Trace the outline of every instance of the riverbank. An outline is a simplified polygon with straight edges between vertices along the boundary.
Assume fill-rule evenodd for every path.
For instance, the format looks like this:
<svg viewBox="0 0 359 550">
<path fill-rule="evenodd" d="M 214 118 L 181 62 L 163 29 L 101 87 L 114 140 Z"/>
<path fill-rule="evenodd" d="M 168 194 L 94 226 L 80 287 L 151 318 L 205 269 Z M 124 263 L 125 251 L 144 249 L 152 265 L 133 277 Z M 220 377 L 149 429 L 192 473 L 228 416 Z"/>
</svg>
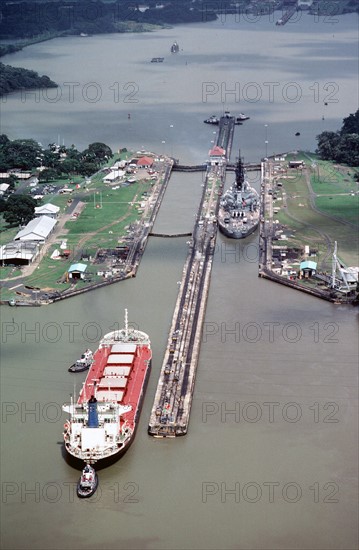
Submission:
<svg viewBox="0 0 359 550">
<path fill-rule="evenodd" d="M 28 46 L 58 38 L 76 36 L 83 38 L 91 37 L 94 33 L 80 33 L 76 31 L 59 31 L 57 32 L 51 32 L 45 33 L 26 39 L 15 38 L 8 42 L 0 45 L 0 57 L 20 51 Z M 133 21 L 121 22 L 117 30 L 112 32 L 111 34 L 120 33 L 118 34 L 129 33 L 144 33 L 158 31 L 158 30 L 172 28 L 171 25 L 163 24 L 138 23 Z"/>
</svg>

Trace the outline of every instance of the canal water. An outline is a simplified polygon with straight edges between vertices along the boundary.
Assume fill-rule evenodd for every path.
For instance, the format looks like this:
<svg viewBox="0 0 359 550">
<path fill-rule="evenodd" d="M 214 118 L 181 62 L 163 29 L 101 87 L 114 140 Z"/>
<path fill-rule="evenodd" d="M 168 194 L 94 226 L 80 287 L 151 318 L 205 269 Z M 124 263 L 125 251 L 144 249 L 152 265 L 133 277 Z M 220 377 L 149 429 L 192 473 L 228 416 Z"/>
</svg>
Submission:
<svg viewBox="0 0 359 550">
<path fill-rule="evenodd" d="M 355 549 L 357 540 L 357 427 L 358 312 L 352 307 L 334 305 L 257 278 L 257 234 L 239 243 L 218 235 L 189 430 L 186 437 L 174 440 L 157 440 L 147 436 L 147 426 L 187 250 L 186 239 L 150 238 L 136 278 L 44 308 L 2 308 L 1 385 L 2 411 L 1 434 L 2 548 L 7 549 L 241 549 Z M 228 16 L 216 22 L 184 26 L 144 35 L 109 35 L 58 39 L 35 45 L 4 59 L 4 63 L 32 68 L 60 83 L 60 93 L 49 89 L 48 95 L 12 94 L 1 102 L 2 132 L 14 138 L 34 137 L 45 145 L 58 141 L 84 148 L 93 141 L 103 141 L 113 147 L 146 148 L 178 157 L 182 162 L 205 162 L 215 129 L 202 123 L 203 119 L 227 109 L 247 114 L 252 118 L 236 130 L 233 157 L 239 146 L 246 161 L 256 161 L 268 152 L 302 148 L 313 150 L 320 131 L 339 129 L 342 119 L 357 108 L 356 15 L 317 21 L 304 13 L 299 20 L 278 28 L 267 16 L 253 22 Z M 99 471 L 100 489 L 92 499 L 79 501 L 74 492 L 79 473 L 68 465 L 63 457 L 62 430 L 66 416 L 60 412 L 62 403 L 79 390 L 86 375 L 69 375 L 67 368 L 87 346 L 94 350 L 101 335 L 121 324 L 126 306 L 132 323 L 150 334 L 153 347 L 153 368 L 135 441 L 124 457 L 113 466 Z M 201 174 L 173 174 L 154 228 L 156 232 L 190 232 L 201 193 Z M 179 54 L 170 56 L 169 49 L 174 39 L 181 45 Z M 165 56 L 164 64 L 150 64 L 151 57 Z"/>
</svg>

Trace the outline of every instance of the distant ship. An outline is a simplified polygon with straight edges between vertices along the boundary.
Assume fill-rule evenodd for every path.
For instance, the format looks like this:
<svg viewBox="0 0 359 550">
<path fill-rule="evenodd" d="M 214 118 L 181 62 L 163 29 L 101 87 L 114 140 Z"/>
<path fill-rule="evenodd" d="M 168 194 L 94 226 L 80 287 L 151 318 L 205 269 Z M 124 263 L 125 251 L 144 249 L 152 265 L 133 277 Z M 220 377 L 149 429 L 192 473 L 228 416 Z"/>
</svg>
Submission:
<svg viewBox="0 0 359 550">
<path fill-rule="evenodd" d="M 220 119 L 215 115 L 213 115 L 207 119 L 204 120 L 204 123 L 209 124 L 215 125 L 219 125 Z"/>
<path fill-rule="evenodd" d="M 91 366 L 76 403 L 65 404 L 62 409 L 71 416 L 65 423 L 63 432 L 65 448 L 71 457 L 90 465 L 100 462 L 104 465 L 118 458 L 128 449 L 134 438 L 150 371 L 152 354 L 149 336 L 144 332 L 128 327 L 127 310 L 125 310 L 125 328 L 104 335 L 94 356 L 94 361 Z"/>
<path fill-rule="evenodd" d="M 244 170 L 242 162 L 239 156 L 235 172 L 236 176 L 235 181 L 231 187 L 225 193 L 220 202 L 218 217 L 218 223 L 220 231 L 229 238 L 239 239 L 244 238 L 254 232 L 259 223 L 260 206 L 259 201 L 259 196 L 256 190 L 250 186 L 244 175 Z"/>
<path fill-rule="evenodd" d="M 171 49 L 171 53 L 178 53 L 179 51 L 179 46 L 177 42 L 176 41 L 172 44 Z"/>
<path fill-rule="evenodd" d="M 241 113 L 236 117 L 236 121 L 240 121 L 238 122 L 244 121 L 250 119 L 250 117 L 242 113 Z"/>
</svg>

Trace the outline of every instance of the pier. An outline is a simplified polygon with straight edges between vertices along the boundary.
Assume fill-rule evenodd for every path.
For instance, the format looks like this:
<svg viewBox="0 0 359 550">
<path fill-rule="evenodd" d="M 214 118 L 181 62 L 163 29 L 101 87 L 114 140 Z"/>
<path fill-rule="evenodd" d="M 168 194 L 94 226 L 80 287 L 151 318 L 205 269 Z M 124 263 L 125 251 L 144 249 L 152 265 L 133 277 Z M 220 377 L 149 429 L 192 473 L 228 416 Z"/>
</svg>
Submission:
<svg viewBox="0 0 359 550">
<path fill-rule="evenodd" d="M 203 324 L 210 283 L 210 279 L 217 233 L 217 217 L 220 199 L 223 189 L 227 165 L 232 145 L 235 121 L 234 117 L 222 117 L 216 144 L 226 150 L 226 158 L 207 165 L 207 172 L 186 261 L 184 266 L 182 278 L 170 329 L 167 345 L 149 421 L 148 433 L 155 437 L 176 437 L 187 433 L 199 355 Z"/>
<path fill-rule="evenodd" d="M 293 7 L 292 7 L 285 12 L 284 13 L 282 17 L 276 21 L 276 25 L 278 26 L 282 26 L 285 25 L 294 14 L 297 10 L 297 7 L 295 6 Z"/>
</svg>

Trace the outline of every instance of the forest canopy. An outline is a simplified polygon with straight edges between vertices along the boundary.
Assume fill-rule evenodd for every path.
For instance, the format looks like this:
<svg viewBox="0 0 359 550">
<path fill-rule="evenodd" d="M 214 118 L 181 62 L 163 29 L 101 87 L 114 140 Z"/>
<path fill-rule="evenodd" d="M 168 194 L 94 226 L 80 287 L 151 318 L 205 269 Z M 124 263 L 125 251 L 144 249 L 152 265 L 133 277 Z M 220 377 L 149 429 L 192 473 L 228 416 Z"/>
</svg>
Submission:
<svg viewBox="0 0 359 550">
<path fill-rule="evenodd" d="M 359 108 L 354 114 L 350 114 L 348 117 L 344 118 L 341 130 L 335 132 L 331 131 L 325 131 L 317 136 L 318 145 L 317 152 L 323 160 L 334 160 L 335 162 L 347 164 L 349 166 L 359 166 Z"/>
<path fill-rule="evenodd" d="M 57 87 L 57 83 L 53 82 L 47 75 L 40 76 L 37 72 L 27 69 L 14 67 L 0 63 L 0 97 L 4 94 L 16 91 L 21 89 L 44 88 L 50 88 Z"/>
</svg>

